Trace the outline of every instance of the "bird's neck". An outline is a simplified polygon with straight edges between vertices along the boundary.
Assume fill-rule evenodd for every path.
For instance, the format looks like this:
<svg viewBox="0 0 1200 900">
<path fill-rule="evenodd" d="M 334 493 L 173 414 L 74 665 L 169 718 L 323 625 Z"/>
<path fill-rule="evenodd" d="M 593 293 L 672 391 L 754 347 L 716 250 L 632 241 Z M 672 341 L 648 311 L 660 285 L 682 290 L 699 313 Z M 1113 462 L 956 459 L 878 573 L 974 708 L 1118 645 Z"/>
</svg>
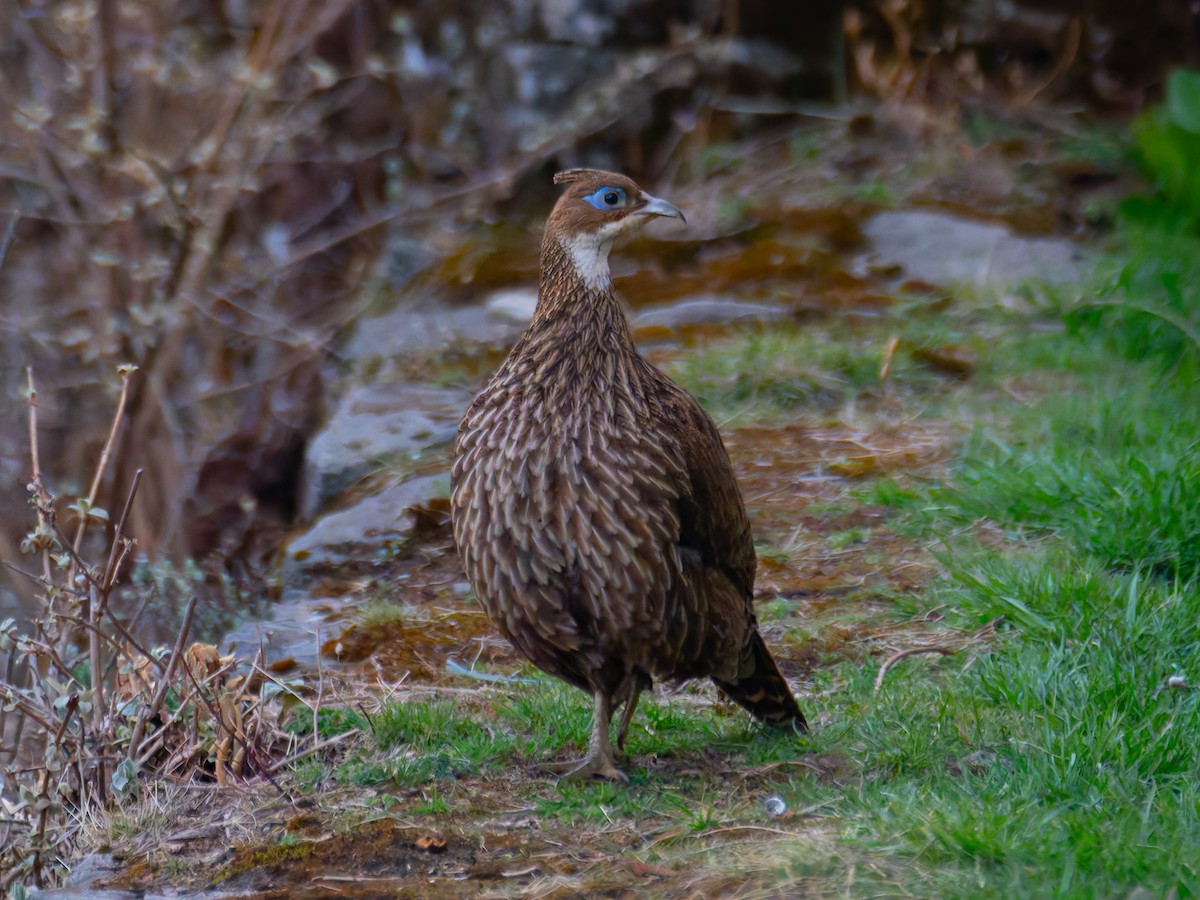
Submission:
<svg viewBox="0 0 1200 900">
<path fill-rule="evenodd" d="M 594 350 L 607 348 L 632 351 L 634 347 L 626 317 L 613 289 L 608 264 L 608 247 L 591 246 L 586 243 L 564 241 L 548 233 L 542 244 L 538 303 L 529 330 L 530 339 L 543 337 L 565 348 L 577 342 Z"/>
</svg>

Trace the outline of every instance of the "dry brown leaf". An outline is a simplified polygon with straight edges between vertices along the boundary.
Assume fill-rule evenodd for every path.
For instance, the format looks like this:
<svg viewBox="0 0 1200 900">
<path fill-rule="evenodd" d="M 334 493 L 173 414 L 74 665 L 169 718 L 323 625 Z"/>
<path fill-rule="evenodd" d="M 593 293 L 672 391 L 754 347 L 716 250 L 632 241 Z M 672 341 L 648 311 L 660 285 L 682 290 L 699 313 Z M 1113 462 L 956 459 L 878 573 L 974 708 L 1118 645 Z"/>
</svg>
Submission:
<svg viewBox="0 0 1200 900">
<path fill-rule="evenodd" d="M 650 877 L 664 877 L 669 876 L 673 873 L 670 868 L 660 865 L 656 865 L 636 860 L 629 860 L 628 865 L 629 869 L 634 876 L 643 878 Z"/>
<path fill-rule="evenodd" d="M 117 695 L 126 701 L 138 696 L 151 699 L 155 691 L 154 666 L 151 660 L 126 645 L 119 655 L 117 672 L 115 678 Z"/>
<path fill-rule="evenodd" d="M 222 664 L 222 660 L 216 647 L 210 644 L 197 643 L 190 644 L 185 655 L 186 662 L 193 676 L 197 682 L 202 682 L 220 669 Z"/>
<path fill-rule="evenodd" d="M 446 851 L 448 845 L 445 837 L 435 831 L 418 837 L 415 842 L 416 847 L 421 850 L 432 853 L 441 853 Z"/>
</svg>

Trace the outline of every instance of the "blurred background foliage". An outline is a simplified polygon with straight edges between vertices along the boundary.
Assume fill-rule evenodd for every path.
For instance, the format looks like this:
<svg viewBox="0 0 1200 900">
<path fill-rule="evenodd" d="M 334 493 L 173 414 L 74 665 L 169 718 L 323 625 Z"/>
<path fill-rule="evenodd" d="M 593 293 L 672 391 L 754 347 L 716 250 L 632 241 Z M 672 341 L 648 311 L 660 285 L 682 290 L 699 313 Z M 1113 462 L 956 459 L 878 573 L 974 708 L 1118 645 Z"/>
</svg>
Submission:
<svg viewBox="0 0 1200 900">
<path fill-rule="evenodd" d="M 1115 351 L 1128 358 L 1155 361 L 1167 372 L 1175 371 L 1187 356 L 1200 354 L 1200 260 L 1196 252 L 1196 239 L 1200 234 L 1200 70 L 1178 67 L 1167 76 L 1164 97 L 1141 112 L 1132 122 L 1132 154 L 1154 192 L 1127 197 L 1117 207 L 1117 221 L 1132 251 L 1129 260 L 1114 266 L 1095 301 L 1083 304 L 1068 316 L 1068 324 L 1083 330 L 1100 331 Z"/>
<path fill-rule="evenodd" d="M 1133 127 L 1139 163 L 1159 192 L 1151 199 L 1135 198 L 1125 204 L 1124 214 L 1130 218 L 1152 221 L 1184 231 L 1196 232 L 1200 224 L 1200 71 L 1180 68 L 1168 76 L 1164 101 L 1148 109 L 1135 120 Z"/>
<path fill-rule="evenodd" d="M 438 0 L 180 0 L 0 0 L 0 441 L 0 504 L 23 511 L 29 469 L 23 370 L 34 367 L 42 397 L 42 463 L 60 496 L 76 496 L 106 435 L 119 363 L 138 365 L 119 451 L 102 490 L 102 506 L 117 504 L 137 466 L 148 470 L 129 528 L 148 554 L 193 559 L 240 584 L 256 580 L 296 514 L 296 484 L 306 442 L 324 415 L 325 389 L 346 329 L 374 299 L 362 286 L 374 278 L 396 291 L 468 222 L 523 221 L 551 202 L 550 172 L 575 163 L 615 166 L 656 184 L 703 179 L 712 149 L 850 103 L 888 109 L 914 133 L 933 118 L 967 127 L 979 108 L 1018 109 L 1037 103 L 1083 104 L 1098 116 L 1130 116 L 1166 95 L 1167 102 L 1140 115 L 1136 129 L 1138 153 L 1162 195 L 1127 208 L 1131 216 L 1159 204 L 1193 228 L 1200 204 L 1200 74 L 1167 71 L 1200 51 L 1196 12 L 1177 0 L 1090 0 L 878 0 L 783 4 L 769 0 L 507 0 L 484 4 Z M 0 558 L 14 559 L 28 522 L 12 514 L 0 529 Z"/>
</svg>

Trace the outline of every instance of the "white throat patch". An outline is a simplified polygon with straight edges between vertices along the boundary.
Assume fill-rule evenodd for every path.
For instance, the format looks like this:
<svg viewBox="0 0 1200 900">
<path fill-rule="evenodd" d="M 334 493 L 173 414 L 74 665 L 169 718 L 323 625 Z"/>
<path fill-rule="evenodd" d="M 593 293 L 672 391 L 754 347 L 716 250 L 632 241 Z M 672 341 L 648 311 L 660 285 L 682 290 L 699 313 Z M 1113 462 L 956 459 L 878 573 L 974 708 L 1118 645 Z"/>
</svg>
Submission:
<svg viewBox="0 0 1200 900">
<path fill-rule="evenodd" d="M 612 243 L 612 238 L 605 238 L 598 234 L 585 234 L 560 238 L 561 244 L 571 258 L 580 277 L 587 288 L 594 291 L 605 291 L 612 287 L 608 259 Z"/>
</svg>

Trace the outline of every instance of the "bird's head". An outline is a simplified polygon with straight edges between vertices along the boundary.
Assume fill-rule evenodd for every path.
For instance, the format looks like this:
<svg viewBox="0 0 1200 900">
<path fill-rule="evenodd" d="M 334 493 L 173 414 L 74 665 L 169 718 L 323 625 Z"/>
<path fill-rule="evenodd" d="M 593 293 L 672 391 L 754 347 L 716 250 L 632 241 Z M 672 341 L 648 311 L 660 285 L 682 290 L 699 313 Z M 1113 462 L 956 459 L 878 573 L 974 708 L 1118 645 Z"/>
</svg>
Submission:
<svg viewBox="0 0 1200 900">
<path fill-rule="evenodd" d="M 650 219 L 657 217 L 676 218 L 686 223 L 682 212 L 671 203 L 646 193 L 632 179 L 620 174 L 594 169 L 571 169 L 554 175 L 554 183 L 567 186 L 547 221 L 546 239 L 557 241 L 567 251 L 584 281 L 594 286 L 607 285 L 609 280 L 607 258 L 614 240 L 621 235 L 635 230 Z"/>
</svg>

